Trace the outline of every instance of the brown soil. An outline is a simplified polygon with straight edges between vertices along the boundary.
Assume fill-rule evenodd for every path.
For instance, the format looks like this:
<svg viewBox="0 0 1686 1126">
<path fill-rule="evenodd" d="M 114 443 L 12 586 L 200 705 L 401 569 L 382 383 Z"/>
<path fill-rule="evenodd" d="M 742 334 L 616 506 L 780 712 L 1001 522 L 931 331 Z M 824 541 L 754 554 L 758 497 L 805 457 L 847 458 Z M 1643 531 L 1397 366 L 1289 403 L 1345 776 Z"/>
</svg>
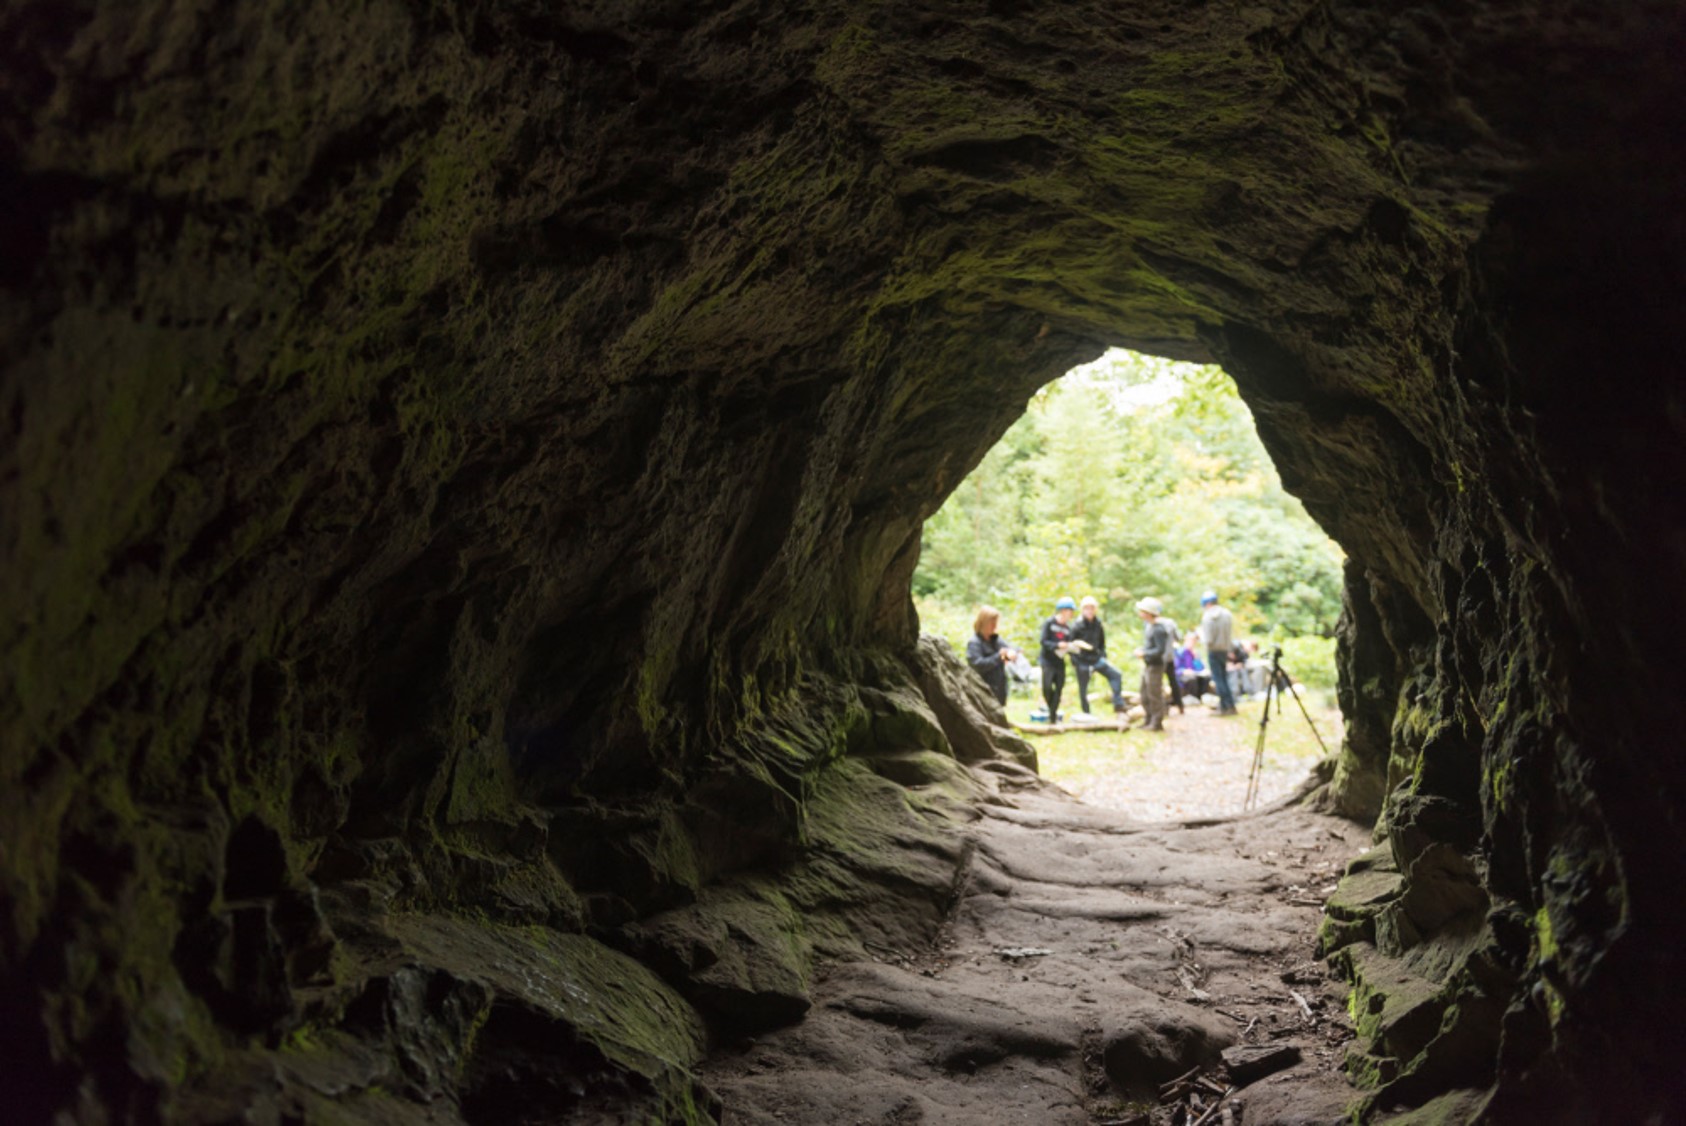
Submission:
<svg viewBox="0 0 1686 1126">
<path fill-rule="evenodd" d="M 1216 1083 L 1229 1085 L 1217 1054 L 1226 1045 L 1294 1044 L 1302 1062 L 1238 1090 L 1243 1123 L 1339 1123 L 1356 1094 L 1337 1070 L 1350 1033 L 1342 989 L 1312 956 L 1320 905 L 1344 862 L 1363 847 L 1368 833 L 1352 823 L 1289 807 L 1206 824 L 1150 825 L 1072 798 L 1052 786 L 1026 783 L 971 825 L 972 853 L 950 921 L 934 949 L 884 951 L 871 961 L 831 963 L 818 973 L 812 1012 L 797 1025 L 719 1050 L 704 1076 L 725 1101 L 727 1123 L 908 1123 L 1167 1124 L 1191 1121 L 1186 1103 L 1157 1105 L 1158 1086 L 1200 1064 Z"/>
<path fill-rule="evenodd" d="M 1185 714 L 1171 712 L 1162 735 L 1139 734 L 1135 738 L 1151 740 L 1143 754 L 1132 756 L 1129 769 L 1094 776 L 1079 784 L 1060 779 L 1060 785 L 1088 804 L 1114 809 L 1145 822 L 1178 821 L 1242 814 L 1259 728 L 1259 702 L 1248 702 L 1241 715 L 1222 717 L 1203 705 L 1189 704 Z M 1265 807 L 1293 793 L 1305 782 L 1320 754 L 1305 719 L 1290 706 L 1281 714 L 1272 716 L 1267 732 L 1255 807 Z M 1319 708 L 1314 718 L 1325 747 L 1333 749 L 1341 744 L 1341 719 L 1338 711 Z M 1034 741 L 1047 759 L 1058 755 L 1064 736 L 1048 736 Z M 1092 733 L 1078 733 L 1079 738 L 1096 738 Z"/>
</svg>

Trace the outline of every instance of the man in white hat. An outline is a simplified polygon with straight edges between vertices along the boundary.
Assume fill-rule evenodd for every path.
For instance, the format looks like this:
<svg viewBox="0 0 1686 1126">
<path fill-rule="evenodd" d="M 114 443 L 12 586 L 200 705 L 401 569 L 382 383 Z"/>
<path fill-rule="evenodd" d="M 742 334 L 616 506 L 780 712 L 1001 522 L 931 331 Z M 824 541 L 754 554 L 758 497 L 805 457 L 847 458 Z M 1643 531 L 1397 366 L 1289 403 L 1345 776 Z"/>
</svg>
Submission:
<svg viewBox="0 0 1686 1126">
<path fill-rule="evenodd" d="M 1144 725 L 1145 730 L 1162 731 L 1166 708 L 1164 695 L 1166 663 L 1171 659 L 1172 647 L 1169 632 L 1160 620 L 1163 613 L 1163 606 L 1159 598 L 1145 597 L 1136 604 L 1136 611 L 1145 624 L 1143 646 L 1135 652 L 1144 661 L 1141 685 L 1141 699 L 1145 714 Z"/>
</svg>

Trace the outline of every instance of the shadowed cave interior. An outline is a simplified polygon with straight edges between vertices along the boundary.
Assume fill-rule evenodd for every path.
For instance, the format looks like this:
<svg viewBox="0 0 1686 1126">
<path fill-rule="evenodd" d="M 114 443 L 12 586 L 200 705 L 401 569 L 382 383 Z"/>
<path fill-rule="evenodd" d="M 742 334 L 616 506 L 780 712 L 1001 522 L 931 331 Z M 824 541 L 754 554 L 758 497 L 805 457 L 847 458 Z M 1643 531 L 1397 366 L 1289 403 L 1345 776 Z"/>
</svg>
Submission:
<svg viewBox="0 0 1686 1126">
<path fill-rule="evenodd" d="M 1346 738 L 1316 803 L 1378 828 L 1321 940 L 1359 997 L 1358 1114 L 1466 1093 L 1460 1121 L 1674 1121 L 1683 1111 L 1677 1005 L 1683 697 L 1669 659 L 1686 624 L 1682 380 L 1683 19 L 1674 3 L 1049 4 L 484 4 L 214 5 L 0 2 L 3 225 L 0 657 L 0 1022 L 8 1103 L 21 1122 L 330 1122 L 709 1121 L 722 1107 L 695 1075 L 709 1042 L 799 1020 L 816 963 L 935 933 L 966 860 L 963 777 L 1034 765 L 939 647 L 919 641 L 908 591 L 922 524 L 1047 380 L 1112 346 L 1219 363 L 1236 379 L 1284 482 L 1349 553 L 1340 651 Z"/>
</svg>

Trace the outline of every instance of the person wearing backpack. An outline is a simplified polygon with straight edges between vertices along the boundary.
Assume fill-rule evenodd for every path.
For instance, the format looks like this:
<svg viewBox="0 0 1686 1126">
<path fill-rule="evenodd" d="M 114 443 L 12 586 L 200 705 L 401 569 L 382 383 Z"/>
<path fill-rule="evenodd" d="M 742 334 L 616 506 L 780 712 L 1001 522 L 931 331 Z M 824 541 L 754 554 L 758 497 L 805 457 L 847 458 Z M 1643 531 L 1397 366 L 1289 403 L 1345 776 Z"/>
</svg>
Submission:
<svg viewBox="0 0 1686 1126">
<path fill-rule="evenodd" d="M 1143 645 L 1135 652 L 1143 663 L 1141 683 L 1141 698 L 1144 711 L 1144 730 L 1163 731 L 1166 707 L 1165 698 L 1166 666 L 1171 657 L 1172 645 L 1167 628 L 1160 620 L 1164 606 L 1158 598 L 1145 597 L 1136 604 L 1136 611 L 1144 623 Z"/>
<path fill-rule="evenodd" d="M 1181 686 L 1175 672 L 1175 654 L 1181 644 L 1183 635 L 1178 623 L 1167 615 L 1161 615 L 1159 621 L 1166 629 L 1171 649 L 1165 665 L 1166 681 L 1169 705 L 1175 707 L 1179 714 L 1186 714 Z"/>
</svg>

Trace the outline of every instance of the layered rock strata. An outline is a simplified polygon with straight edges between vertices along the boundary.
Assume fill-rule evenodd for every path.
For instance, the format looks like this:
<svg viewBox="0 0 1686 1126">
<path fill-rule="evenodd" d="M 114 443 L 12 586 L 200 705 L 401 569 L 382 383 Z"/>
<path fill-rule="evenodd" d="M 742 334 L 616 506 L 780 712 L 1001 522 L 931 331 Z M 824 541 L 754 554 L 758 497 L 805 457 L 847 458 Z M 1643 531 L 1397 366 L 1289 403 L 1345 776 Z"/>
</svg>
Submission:
<svg viewBox="0 0 1686 1126">
<path fill-rule="evenodd" d="M 1046 380 L 1113 343 L 1226 364 L 1285 479 L 1350 553 L 1345 699 L 1355 720 L 1329 802 L 1381 820 L 1400 882 L 1387 917 L 1344 934 L 1360 997 L 1377 995 L 1371 956 L 1429 961 L 1441 1026 L 1368 1052 L 1383 1100 L 1496 1085 L 1492 1115 L 1669 1114 L 1679 1038 L 1657 983 L 1673 977 L 1681 785 L 1667 750 L 1684 716 L 1665 658 L 1682 628 L 1682 394 L 1671 347 L 1682 292 L 1680 15 L 1675 4 L 1117 5 L 538 5 L 515 3 L 212 6 L 6 0 L 0 162 L 7 194 L 0 275 L 0 848 L 0 1023 L 30 1109 L 98 1119 L 210 1117 L 277 1101 L 277 1054 L 377 1060 L 311 1082 L 336 1106 L 374 1090 L 444 1117 L 479 1113 L 474 1043 L 498 1044 L 487 1074 L 553 1076 L 557 1101 L 621 1097 L 706 1114 L 684 1081 L 712 989 L 737 980 L 758 1020 L 792 1015 L 793 969 L 722 949 L 717 924 L 679 915 L 716 896 L 760 947 L 843 941 L 873 880 L 838 898 L 836 928 L 795 932 L 803 863 L 830 794 L 870 838 L 896 793 L 850 765 L 850 745 L 1000 752 L 926 704 L 907 589 L 921 524 Z M 538 1022 L 564 1061 L 511 1057 Z M 530 993 L 473 966 L 523 967 Z M 1479 953 L 1481 1004 L 1460 1000 Z"/>
</svg>

